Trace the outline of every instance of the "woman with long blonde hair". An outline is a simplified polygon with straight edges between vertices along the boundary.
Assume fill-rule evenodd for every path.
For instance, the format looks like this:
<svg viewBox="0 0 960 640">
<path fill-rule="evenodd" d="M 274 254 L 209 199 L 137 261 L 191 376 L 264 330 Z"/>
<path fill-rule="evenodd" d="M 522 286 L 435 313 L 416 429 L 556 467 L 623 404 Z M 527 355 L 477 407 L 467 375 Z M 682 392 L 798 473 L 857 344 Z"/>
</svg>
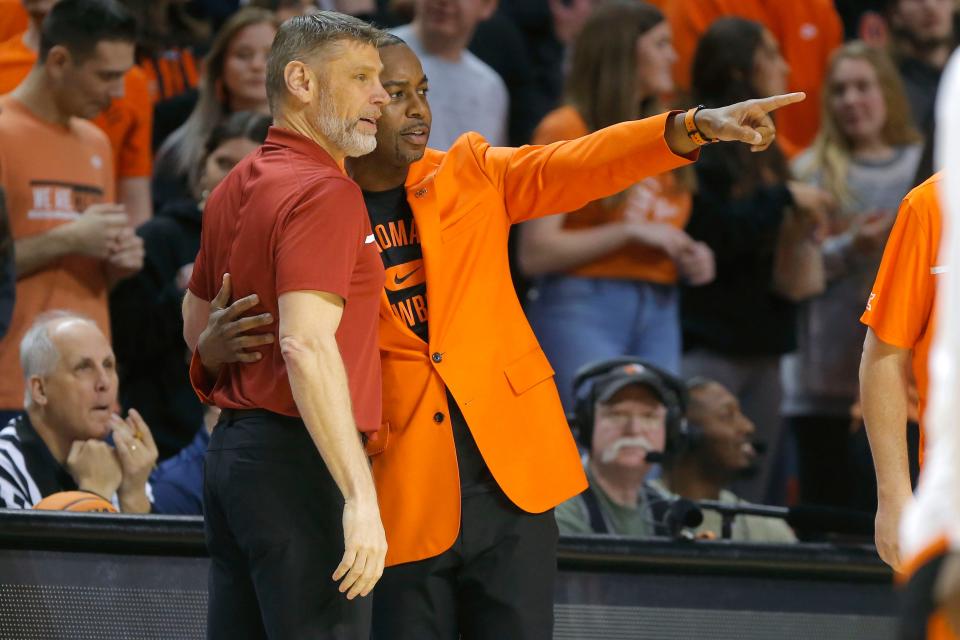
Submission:
<svg viewBox="0 0 960 640">
<path fill-rule="evenodd" d="M 857 321 L 868 298 L 886 240 L 900 202 L 912 186 L 921 153 L 921 139 L 911 121 L 909 106 L 898 74 L 887 53 L 855 40 L 836 51 L 830 61 L 823 94 L 821 128 L 812 148 L 796 159 L 792 168 L 798 180 L 827 189 L 839 203 L 830 220 L 829 234 L 821 246 L 827 286 L 823 293 L 803 303 L 799 312 L 798 349 L 782 361 L 785 392 L 783 413 L 797 441 L 801 502 L 851 506 L 854 497 L 850 491 L 856 480 L 850 473 L 849 444 L 850 408 L 858 396 L 858 368 L 866 328 Z"/>
<path fill-rule="evenodd" d="M 189 194 L 189 186 L 197 181 L 196 172 L 204 152 L 204 142 L 216 126 L 233 112 L 250 111 L 270 114 L 266 93 L 266 61 L 277 27 L 274 13 L 264 9 L 248 7 L 239 11 L 228 20 L 217 34 L 205 59 L 197 103 L 187 120 L 167 138 L 158 151 L 154 175 L 154 198 L 160 203 Z"/>
<path fill-rule="evenodd" d="M 692 171 L 688 170 L 646 179 L 621 194 L 588 205 L 572 214 L 551 216 L 525 223 L 521 231 L 518 257 L 521 270 L 537 280 L 527 305 L 528 317 L 555 371 L 561 398 L 569 410 L 575 370 L 590 362 L 625 355 L 637 356 L 676 374 L 680 370 L 679 279 L 700 285 L 713 277 L 713 255 L 705 244 L 694 242 L 683 229 L 690 214 Z M 566 105 L 548 114 L 534 133 L 533 143 L 542 144 L 579 137 L 608 126 L 658 112 L 657 97 L 673 90 L 671 69 L 676 58 L 668 22 L 657 8 L 644 2 L 622 1 L 606 3 L 592 14 L 576 40 L 567 88 Z"/>
</svg>

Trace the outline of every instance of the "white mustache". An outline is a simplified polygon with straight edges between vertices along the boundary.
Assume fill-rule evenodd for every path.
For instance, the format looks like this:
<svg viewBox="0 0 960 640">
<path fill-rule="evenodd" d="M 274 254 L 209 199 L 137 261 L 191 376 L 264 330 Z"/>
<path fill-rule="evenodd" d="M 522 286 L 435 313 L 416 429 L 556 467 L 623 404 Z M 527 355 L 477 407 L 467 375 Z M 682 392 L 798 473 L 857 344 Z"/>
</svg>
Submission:
<svg viewBox="0 0 960 640">
<path fill-rule="evenodd" d="M 629 447 L 640 447 L 648 452 L 656 450 L 647 438 L 643 436 L 621 437 L 613 443 L 602 452 L 600 460 L 604 463 L 609 463 L 616 459 L 622 449 Z"/>
</svg>

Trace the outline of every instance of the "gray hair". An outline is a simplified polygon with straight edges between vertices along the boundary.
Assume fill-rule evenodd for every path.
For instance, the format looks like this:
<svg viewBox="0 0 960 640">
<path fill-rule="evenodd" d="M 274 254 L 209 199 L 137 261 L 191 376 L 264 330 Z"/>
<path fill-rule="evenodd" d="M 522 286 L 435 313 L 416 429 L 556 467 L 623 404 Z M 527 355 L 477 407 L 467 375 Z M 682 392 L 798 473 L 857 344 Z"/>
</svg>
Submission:
<svg viewBox="0 0 960 640">
<path fill-rule="evenodd" d="M 25 381 L 29 381 L 33 376 L 44 376 L 52 372 L 59 360 L 60 354 L 51 337 L 50 330 L 52 325 L 72 321 L 87 322 L 97 326 L 91 318 L 75 312 L 62 310 L 53 310 L 39 314 L 23 337 L 20 343 L 20 361 Z M 24 406 L 29 407 L 32 403 L 29 384 L 25 391 Z"/>
<path fill-rule="evenodd" d="M 285 92 L 284 68 L 292 61 L 305 61 L 319 52 L 328 45 L 343 40 L 351 40 L 379 47 L 383 37 L 383 31 L 355 17 L 331 11 L 320 11 L 315 14 L 296 16 L 286 21 L 281 25 L 273 42 L 268 59 L 266 80 L 268 101 L 275 116 L 277 108 Z"/>
</svg>

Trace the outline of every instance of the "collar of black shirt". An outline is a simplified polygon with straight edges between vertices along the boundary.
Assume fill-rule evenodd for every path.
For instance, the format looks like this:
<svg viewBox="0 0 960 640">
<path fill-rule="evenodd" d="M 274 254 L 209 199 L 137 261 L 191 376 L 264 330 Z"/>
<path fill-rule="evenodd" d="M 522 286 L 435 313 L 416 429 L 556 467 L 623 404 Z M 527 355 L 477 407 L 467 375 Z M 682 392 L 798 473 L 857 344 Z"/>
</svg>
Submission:
<svg viewBox="0 0 960 640">
<path fill-rule="evenodd" d="M 69 473 L 54 457 L 31 423 L 28 415 L 25 413 L 16 419 L 16 430 L 21 443 L 21 450 L 29 473 L 39 489 L 41 495 L 45 497 L 58 492 L 65 491 L 78 490 L 77 484 Z"/>
</svg>

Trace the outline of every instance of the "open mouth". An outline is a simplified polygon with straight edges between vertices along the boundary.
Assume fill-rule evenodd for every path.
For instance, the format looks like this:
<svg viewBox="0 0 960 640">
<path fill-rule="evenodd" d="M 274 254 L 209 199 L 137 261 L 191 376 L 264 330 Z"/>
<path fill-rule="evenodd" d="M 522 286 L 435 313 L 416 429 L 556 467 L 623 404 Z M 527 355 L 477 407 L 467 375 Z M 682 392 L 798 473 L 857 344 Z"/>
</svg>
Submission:
<svg viewBox="0 0 960 640">
<path fill-rule="evenodd" d="M 429 134 L 429 128 L 425 126 L 418 127 L 412 128 L 401 133 L 401 136 L 405 138 L 409 142 L 415 145 L 421 146 L 426 145 Z"/>
</svg>

